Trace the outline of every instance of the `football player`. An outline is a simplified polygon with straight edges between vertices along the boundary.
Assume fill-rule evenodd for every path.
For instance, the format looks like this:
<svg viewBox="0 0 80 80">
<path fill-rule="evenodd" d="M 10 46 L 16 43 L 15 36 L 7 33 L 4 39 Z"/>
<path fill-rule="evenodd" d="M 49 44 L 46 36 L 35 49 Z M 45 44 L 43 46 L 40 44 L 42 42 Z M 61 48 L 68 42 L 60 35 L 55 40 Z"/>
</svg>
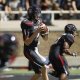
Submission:
<svg viewBox="0 0 80 80">
<path fill-rule="evenodd" d="M 52 63 L 53 69 L 56 71 L 53 73 L 49 73 L 52 74 L 57 77 L 59 77 L 59 80 L 68 80 L 67 74 L 68 75 L 69 74 L 68 69 L 68 65 L 66 60 L 63 54 L 64 54 L 64 53 L 69 55 L 72 56 L 76 56 L 76 54 L 71 52 L 70 49 L 71 46 L 74 42 L 74 37 L 75 39 L 77 29 L 75 25 L 73 24 L 68 24 L 66 25 L 64 31 L 65 29 L 65 33 L 60 36 L 62 37 L 60 37 L 56 40 L 54 44 L 52 44 L 52 45 L 49 52 L 49 58 L 51 65 Z"/>
<path fill-rule="evenodd" d="M 21 27 L 23 36 L 24 46 L 24 53 L 25 57 L 29 60 L 33 69 L 35 73 L 35 76 L 34 74 L 31 80 L 36 80 L 40 77 L 41 73 L 42 70 L 42 74 L 43 80 L 48 80 L 46 68 L 46 66 L 48 63 L 45 58 L 41 55 L 39 54 L 37 46 L 38 44 L 39 36 L 41 35 L 44 40 L 47 40 L 48 38 L 48 29 L 46 25 L 42 22 L 41 15 L 41 9 L 37 6 L 31 6 L 28 10 L 27 14 L 28 14 L 27 18 L 22 21 L 21 23 Z"/>
</svg>

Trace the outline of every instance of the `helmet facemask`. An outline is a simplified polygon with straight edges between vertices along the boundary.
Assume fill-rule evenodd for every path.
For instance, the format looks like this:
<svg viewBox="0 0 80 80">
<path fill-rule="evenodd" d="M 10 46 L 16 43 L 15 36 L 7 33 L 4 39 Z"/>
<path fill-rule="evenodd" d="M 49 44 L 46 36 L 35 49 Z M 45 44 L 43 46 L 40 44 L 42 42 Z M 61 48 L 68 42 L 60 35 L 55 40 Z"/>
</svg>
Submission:
<svg viewBox="0 0 80 80">
<path fill-rule="evenodd" d="M 41 9 L 35 6 L 32 6 L 32 7 L 28 9 L 28 15 L 30 20 L 39 20 L 37 19 L 41 18 Z"/>
<path fill-rule="evenodd" d="M 76 30 L 77 32 L 77 30 L 76 26 L 72 24 L 69 24 L 65 26 L 65 33 L 70 33 L 73 34 Z"/>
</svg>

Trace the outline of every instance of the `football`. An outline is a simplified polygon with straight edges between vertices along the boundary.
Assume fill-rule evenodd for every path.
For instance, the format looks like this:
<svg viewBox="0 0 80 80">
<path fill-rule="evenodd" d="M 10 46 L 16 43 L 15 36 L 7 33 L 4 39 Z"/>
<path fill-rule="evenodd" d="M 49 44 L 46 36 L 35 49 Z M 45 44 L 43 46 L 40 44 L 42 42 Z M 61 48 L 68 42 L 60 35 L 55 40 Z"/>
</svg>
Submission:
<svg viewBox="0 0 80 80">
<path fill-rule="evenodd" d="M 44 31 L 43 29 L 40 33 L 42 35 L 47 34 L 49 30 L 48 31 L 48 27 L 44 24 L 42 24 L 42 27 L 44 27 Z"/>
</svg>

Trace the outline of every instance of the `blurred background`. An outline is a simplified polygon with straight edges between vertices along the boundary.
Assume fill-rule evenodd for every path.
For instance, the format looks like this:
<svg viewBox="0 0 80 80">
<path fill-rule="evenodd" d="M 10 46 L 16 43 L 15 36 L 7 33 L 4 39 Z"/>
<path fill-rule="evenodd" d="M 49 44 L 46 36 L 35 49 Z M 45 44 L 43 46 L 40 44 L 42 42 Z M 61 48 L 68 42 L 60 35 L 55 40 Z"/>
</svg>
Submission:
<svg viewBox="0 0 80 80">
<path fill-rule="evenodd" d="M 50 31 L 49 34 L 49 40 L 47 42 L 43 41 L 41 37 L 40 38 L 40 42 L 41 40 L 39 47 L 38 45 L 40 53 L 44 56 L 47 56 L 49 52 L 50 45 L 62 34 L 64 30 L 64 26 L 69 23 L 71 23 L 75 24 L 78 30 L 78 36 L 76 38 L 75 42 L 71 48 L 72 53 L 73 52 L 76 52 L 78 54 L 77 57 L 72 57 L 66 56 L 67 59 L 69 64 L 70 69 L 77 68 L 75 69 L 80 69 L 80 37 L 80 0 L 0 0 L 0 70 L 3 71 L 1 70 L 5 71 L 9 69 L 19 69 L 28 68 L 28 60 L 24 57 L 23 52 L 23 43 L 21 30 L 20 26 L 20 22 L 23 20 L 27 13 L 27 9 L 31 6 L 35 4 L 36 5 L 40 6 L 42 11 L 42 18 L 44 22 L 48 27 Z"/>
</svg>

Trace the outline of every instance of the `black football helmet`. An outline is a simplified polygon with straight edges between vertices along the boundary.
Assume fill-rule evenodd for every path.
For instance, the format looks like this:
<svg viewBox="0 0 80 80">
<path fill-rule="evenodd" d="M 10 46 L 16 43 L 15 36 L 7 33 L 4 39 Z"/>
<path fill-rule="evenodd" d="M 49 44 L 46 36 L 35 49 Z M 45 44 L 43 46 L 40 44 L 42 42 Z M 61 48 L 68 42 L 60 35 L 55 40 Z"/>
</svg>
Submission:
<svg viewBox="0 0 80 80">
<path fill-rule="evenodd" d="M 29 19 L 33 20 L 37 19 L 41 17 L 41 9 L 37 6 L 33 5 L 35 6 L 31 6 L 28 10 L 28 15 Z"/>
<path fill-rule="evenodd" d="M 65 29 L 65 33 L 69 33 L 72 34 L 76 31 L 77 33 L 77 29 L 75 25 L 73 24 L 68 24 L 66 25 L 64 31 Z"/>
</svg>

